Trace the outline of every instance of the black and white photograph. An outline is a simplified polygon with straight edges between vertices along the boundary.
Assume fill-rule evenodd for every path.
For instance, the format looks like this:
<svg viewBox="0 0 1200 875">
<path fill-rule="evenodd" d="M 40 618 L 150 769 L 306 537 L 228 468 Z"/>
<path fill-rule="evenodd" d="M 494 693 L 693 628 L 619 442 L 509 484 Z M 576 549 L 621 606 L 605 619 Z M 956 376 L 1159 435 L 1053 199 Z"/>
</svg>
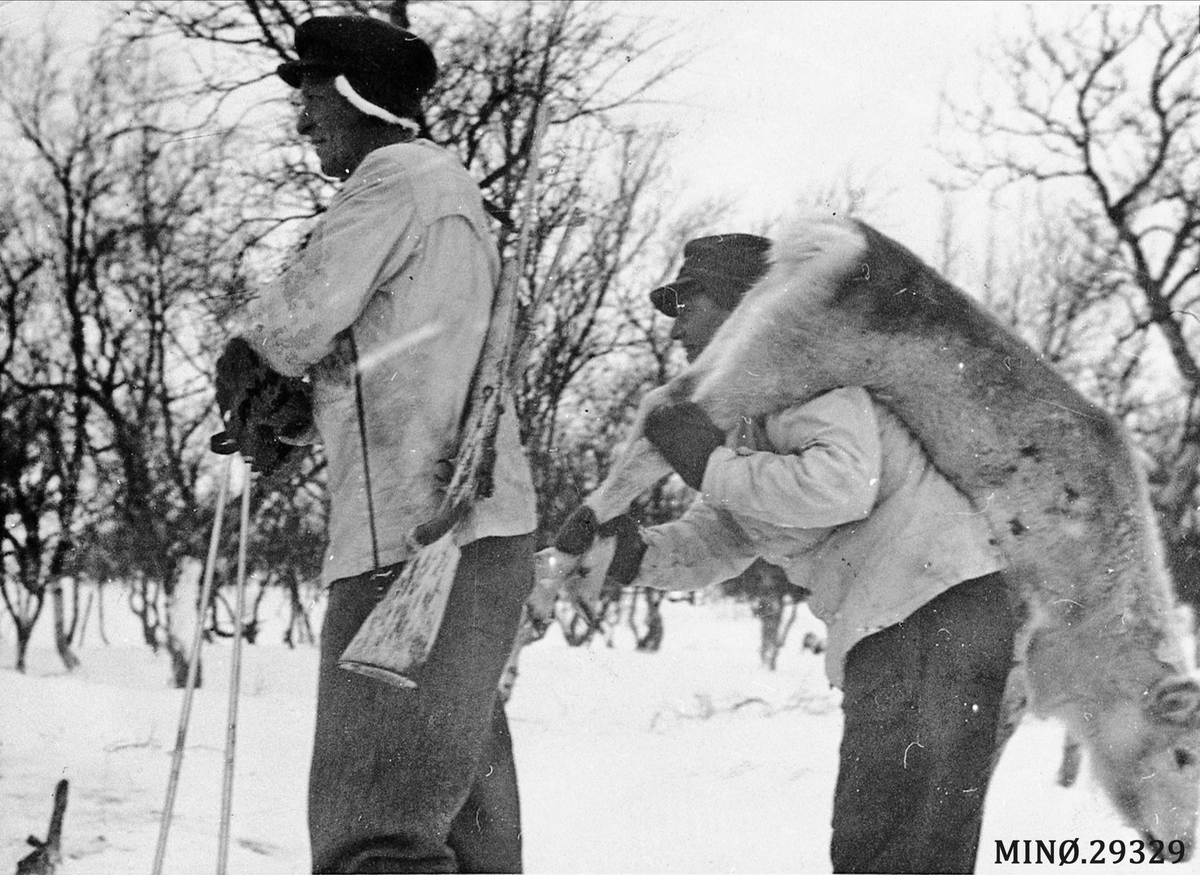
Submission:
<svg viewBox="0 0 1200 875">
<path fill-rule="evenodd" d="M 0 875 L 305 875 L 309 873 L 745 873 L 1200 872 L 1200 5 L 1194 2 L 697 0 L 0 0 Z"/>
</svg>

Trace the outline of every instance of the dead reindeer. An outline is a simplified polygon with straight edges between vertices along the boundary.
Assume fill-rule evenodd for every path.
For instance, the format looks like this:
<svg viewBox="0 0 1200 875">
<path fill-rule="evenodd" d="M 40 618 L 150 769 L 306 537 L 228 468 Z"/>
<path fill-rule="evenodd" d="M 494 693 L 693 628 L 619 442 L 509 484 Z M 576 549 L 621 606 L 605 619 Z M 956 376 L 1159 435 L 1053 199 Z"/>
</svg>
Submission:
<svg viewBox="0 0 1200 875">
<path fill-rule="evenodd" d="M 722 428 L 732 429 L 740 417 L 764 416 L 837 387 L 863 386 L 907 423 L 937 467 L 984 515 L 1010 564 L 1007 573 L 1015 603 L 1023 606 L 1024 626 L 1016 647 L 1019 697 L 1035 715 L 1061 719 L 1089 757 L 1092 771 L 1130 826 L 1160 841 L 1182 840 L 1192 851 L 1200 792 L 1200 689 L 1172 618 L 1175 600 L 1147 490 L 1121 428 L 973 301 L 901 246 L 860 222 L 823 220 L 801 223 L 774 246 L 772 269 L 747 295 L 701 355 L 679 376 L 644 398 L 630 443 L 607 479 L 586 501 L 601 524 L 625 511 L 636 496 L 671 471 L 639 431 L 647 412 L 662 404 L 693 400 Z M 560 573 L 577 574 L 564 554 Z"/>
<path fill-rule="evenodd" d="M 1063 741 L 1063 753 L 1057 777 L 1060 786 L 1071 787 L 1076 783 L 1082 764 L 1082 754 L 1080 741 L 1069 729 Z M 1176 606 L 1175 616 L 1179 632 L 1184 641 L 1195 639 L 1195 617 L 1192 608 L 1184 603 Z M 1191 671 L 1195 672 L 1196 659 L 1191 666 Z M 1200 661 L 1200 651 L 1195 658 Z"/>
</svg>

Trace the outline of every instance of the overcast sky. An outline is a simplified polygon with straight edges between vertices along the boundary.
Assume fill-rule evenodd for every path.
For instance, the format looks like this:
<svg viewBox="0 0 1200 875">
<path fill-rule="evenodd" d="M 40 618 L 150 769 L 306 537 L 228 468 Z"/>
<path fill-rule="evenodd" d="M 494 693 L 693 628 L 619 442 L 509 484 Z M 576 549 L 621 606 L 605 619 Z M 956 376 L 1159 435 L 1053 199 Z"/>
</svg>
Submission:
<svg viewBox="0 0 1200 875">
<path fill-rule="evenodd" d="M 1025 4 L 1010 2 L 824 2 L 820 0 L 603 0 L 633 17 L 645 17 L 669 37 L 667 50 L 694 52 L 694 62 L 663 85 L 650 117 L 674 129 L 669 164 L 689 198 L 721 193 L 731 199 L 739 212 L 731 221 L 752 224 L 787 212 L 801 194 L 850 175 L 878 191 L 890 191 L 885 212 L 875 218 L 885 230 L 928 258 L 933 255 L 941 206 L 929 179 L 945 167 L 937 148 L 940 96 L 948 86 L 961 94 L 974 89 L 983 53 L 1024 22 Z M 20 0 L 0 4 L 0 33 L 47 11 L 68 31 L 87 26 L 82 2 L 33 3 Z M 1078 12 L 1085 4 L 1061 2 L 1037 3 L 1038 16 L 1065 16 Z M 414 1 L 412 14 L 419 21 L 420 4 Z M 964 226 L 980 220 L 964 214 Z"/>
<path fill-rule="evenodd" d="M 673 2 L 634 2 L 629 6 L 654 11 L 671 29 L 695 34 L 696 61 L 663 89 L 680 104 L 670 111 L 681 130 L 675 146 L 679 170 L 710 185 L 722 185 L 755 202 L 776 203 L 810 180 L 836 176 L 849 165 L 861 170 L 890 170 L 907 179 L 929 172 L 940 93 L 949 79 L 974 79 L 981 48 L 1018 20 L 1021 9 L 1017 3 L 853 2 Z"/>
<path fill-rule="evenodd" d="M 758 2 L 715 0 L 688 2 L 639 0 L 626 5 L 659 20 L 697 50 L 696 61 L 663 88 L 672 103 L 655 110 L 676 129 L 671 163 L 692 196 L 723 194 L 735 201 L 741 222 L 750 223 L 787 213 L 805 190 L 821 189 L 848 177 L 867 184 L 875 198 L 886 191 L 885 209 L 870 217 L 885 231 L 928 258 L 934 257 L 942 204 L 930 180 L 947 167 L 938 149 L 941 96 L 947 88 L 960 95 L 974 92 L 983 54 L 1025 23 L 1025 5 L 1012 2 Z M 982 234 L 982 195 L 959 200 L 965 236 Z M 1079 11 L 1083 4 L 1042 3 L 1038 15 L 1060 16 Z"/>
</svg>

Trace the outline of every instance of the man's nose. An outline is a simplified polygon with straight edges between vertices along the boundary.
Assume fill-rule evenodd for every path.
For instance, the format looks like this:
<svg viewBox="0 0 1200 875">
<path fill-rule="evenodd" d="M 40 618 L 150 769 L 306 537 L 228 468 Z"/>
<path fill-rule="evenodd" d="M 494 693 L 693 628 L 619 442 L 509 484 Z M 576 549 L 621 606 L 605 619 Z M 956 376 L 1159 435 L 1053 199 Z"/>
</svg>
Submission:
<svg viewBox="0 0 1200 875">
<path fill-rule="evenodd" d="M 301 108 L 298 112 L 296 126 L 297 132 L 302 136 L 308 136 L 313 126 L 312 121 L 305 109 Z"/>
</svg>

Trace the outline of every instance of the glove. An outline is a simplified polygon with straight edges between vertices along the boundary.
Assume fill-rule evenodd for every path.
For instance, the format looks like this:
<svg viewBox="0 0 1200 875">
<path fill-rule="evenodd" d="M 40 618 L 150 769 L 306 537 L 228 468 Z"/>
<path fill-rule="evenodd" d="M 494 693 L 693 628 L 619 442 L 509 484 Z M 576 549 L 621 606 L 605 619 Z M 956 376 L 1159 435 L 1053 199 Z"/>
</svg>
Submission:
<svg viewBox="0 0 1200 875">
<path fill-rule="evenodd" d="M 228 344 L 217 361 L 215 378 L 216 400 L 221 411 L 223 419 L 231 413 L 236 415 L 248 400 L 251 391 L 256 382 L 261 379 L 262 365 L 261 359 L 243 338 L 233 338 Z"/>
<path fill-rule="evenodd" d="M 690 487 L 700 490 L 708 460 L 712 452 L 725 443 L 725 433 L 718 428 L 698 405 L 691 401 L 657 407 L 648 414 L 643 425 L 643 433 L 665 459 Z"/>
<path fill-rule="evenodd" d="M 598 525 L 595 513 L 591 507 L 585 504 L 575 510 L 557 532 L 553 547 L 563 553 L 578 556 L 586 552 L 593 544 L 597 535 Z"/>
<path fill-rule="evenodd" d="M 603 537 L 612 536 L 616 538 L 614 555 L 608 567 L 606 574 L 605 586 L 614 585 L 617 589 L 629 585 L 637 577 L 642 559 L 647 549 L 647 545 L 641 537 L 637 523 L 627 514 L 622 514 L 599 527 L 598 534 Z"/>
<path fill-rule="evenodd" d="M 267 474 L 273 473 L 296 450 L 293 445 L 283 442 L 280 438 L 294 438 L 308 428 L 313 418 L 308 385 L 299 379 L 282 376 L 269 367 L 244 339 L 234 338 L 217 361 L 216 386 L 217 401 L 227 430 L 214 436 L 209 443 L 213 451 L 222 454 L 240 453 L 250 462 L 252 470 Z"/>
</svg>

